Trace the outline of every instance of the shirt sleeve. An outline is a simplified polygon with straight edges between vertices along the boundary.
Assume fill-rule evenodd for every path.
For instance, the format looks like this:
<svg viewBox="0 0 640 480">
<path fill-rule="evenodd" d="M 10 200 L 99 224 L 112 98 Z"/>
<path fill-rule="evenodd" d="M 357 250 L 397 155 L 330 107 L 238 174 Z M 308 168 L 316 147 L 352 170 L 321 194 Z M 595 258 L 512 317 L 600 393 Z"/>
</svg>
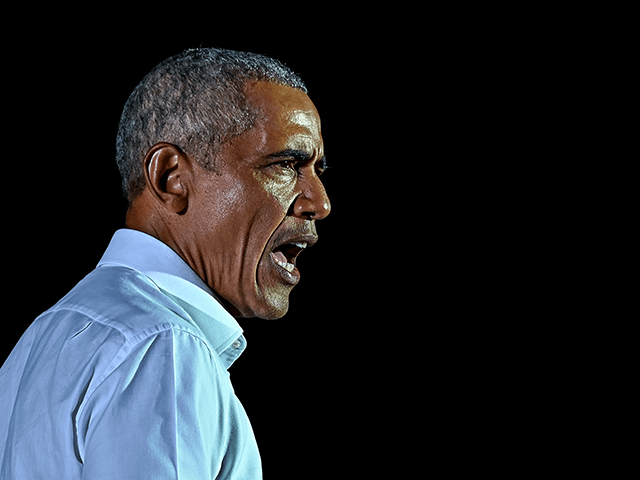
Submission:
<svg viewBox="0 0 640 480">
<path fill-rule="evenodd" d="M 160 332 L 141 341 L 123 360 L 91 396 L 82 415 L 86 427 L 84 431 L 83 480 L 135 480 L 156 478 L 161 479 L 198 480 L 215 479 L 221 467 L 229 436 L 224 405 L 232 391 L 227 374 L 204 342 L 189 332 L 173 329 Z"/>
</svg>

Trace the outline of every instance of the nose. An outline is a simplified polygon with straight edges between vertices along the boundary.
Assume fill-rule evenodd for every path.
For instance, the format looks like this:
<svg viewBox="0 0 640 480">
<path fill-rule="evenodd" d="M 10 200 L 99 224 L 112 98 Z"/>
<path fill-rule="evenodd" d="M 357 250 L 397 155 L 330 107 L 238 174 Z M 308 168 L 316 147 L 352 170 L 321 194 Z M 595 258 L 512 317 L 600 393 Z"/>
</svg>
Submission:
<svg viewBox="0 0 640 480">
<path fill-rule="evenodd" d="M 293 212 L 295 216 L 306 219 L 313 220 L 321 220 L 327 217 L 331 210 L 331 205 L 323 184 L 318 175 L 314 172 L 302 186 L 302 191 L 296 199 L 293 206 Z"/>
</svg>

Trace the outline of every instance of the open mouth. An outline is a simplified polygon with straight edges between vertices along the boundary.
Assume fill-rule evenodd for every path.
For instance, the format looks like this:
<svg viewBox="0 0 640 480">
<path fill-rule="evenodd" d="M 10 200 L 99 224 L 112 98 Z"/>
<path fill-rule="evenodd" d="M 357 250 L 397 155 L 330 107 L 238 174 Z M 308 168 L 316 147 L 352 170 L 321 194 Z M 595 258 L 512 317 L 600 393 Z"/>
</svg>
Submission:
<svg viewBox="0 0 640 480">
<path fill-rule="evenodd" d="M 300 280 L 300 273 L 296 265 L 297 259 L 300 253 L 307 248 L 312 246 L 317 242 L 318 238 L 315 232 L 303 232 L 292 230 L 286 230 L 278 233 L 278 237 L 274 241 L 275 246 L 271 250 L 269 255 L 272 261 L 274 270 L 283 282 L 290 285 L 296 285 Z"/>
<path fill-rule="evenodd" d="M 307 242 L 295 242 L 293 243 L 288 243 L 278 246 L 271 252 L 271 256 L 275 263 L 287 272 L 291 274 L 296 270 L 296 262 L 297 256 L 308 246 Z"/>
</svg>

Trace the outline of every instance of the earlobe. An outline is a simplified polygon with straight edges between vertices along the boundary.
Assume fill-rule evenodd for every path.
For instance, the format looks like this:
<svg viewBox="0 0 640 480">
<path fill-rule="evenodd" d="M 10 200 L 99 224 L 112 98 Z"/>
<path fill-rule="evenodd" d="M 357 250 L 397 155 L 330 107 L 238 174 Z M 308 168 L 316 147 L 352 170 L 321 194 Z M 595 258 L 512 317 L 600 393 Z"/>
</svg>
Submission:
<svg viewBox="0 0 640 480">
<path fill-rule="evenodd" d="M 175 213 L 182 214 L 188 206 L 188 190 L 187 186 L 189 167 L 189 162 L 185 154 L 174 145 L 166 143 L 158 143 L 149 150 L 144 160 L 144 168 L 147 185 L 152 195 L 167 208 Z"/>
</svg>

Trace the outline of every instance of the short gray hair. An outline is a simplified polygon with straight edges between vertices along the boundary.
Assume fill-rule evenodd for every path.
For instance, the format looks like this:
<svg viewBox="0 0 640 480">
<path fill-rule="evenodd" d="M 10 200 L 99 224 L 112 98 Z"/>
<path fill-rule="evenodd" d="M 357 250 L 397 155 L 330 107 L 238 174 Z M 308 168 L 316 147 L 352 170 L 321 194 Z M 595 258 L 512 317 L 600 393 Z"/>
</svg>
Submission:
<svg viewBox="0 0 640 480">
<path fill-rule="evenodd" d="M 280 61 L 258 54 L 211 48 L 200 48 L 187 50 L 160 63 L 138 84 L 126 103 L 120 120 L 116 143 L 116 159 L 122 178 L 123 193 L 131 203 L 146 187 L 142 162 L 149 149 L 159 141 L 173 144 L 208 170 L 215 171 L 215 156 L 219 146 L 252 127 L 258 114 L 247 105 L 244 87 L 248 81 L 265 81 L 293 87 L 307 93 L 306 87 L 301 79 Z"/>
</svg>

